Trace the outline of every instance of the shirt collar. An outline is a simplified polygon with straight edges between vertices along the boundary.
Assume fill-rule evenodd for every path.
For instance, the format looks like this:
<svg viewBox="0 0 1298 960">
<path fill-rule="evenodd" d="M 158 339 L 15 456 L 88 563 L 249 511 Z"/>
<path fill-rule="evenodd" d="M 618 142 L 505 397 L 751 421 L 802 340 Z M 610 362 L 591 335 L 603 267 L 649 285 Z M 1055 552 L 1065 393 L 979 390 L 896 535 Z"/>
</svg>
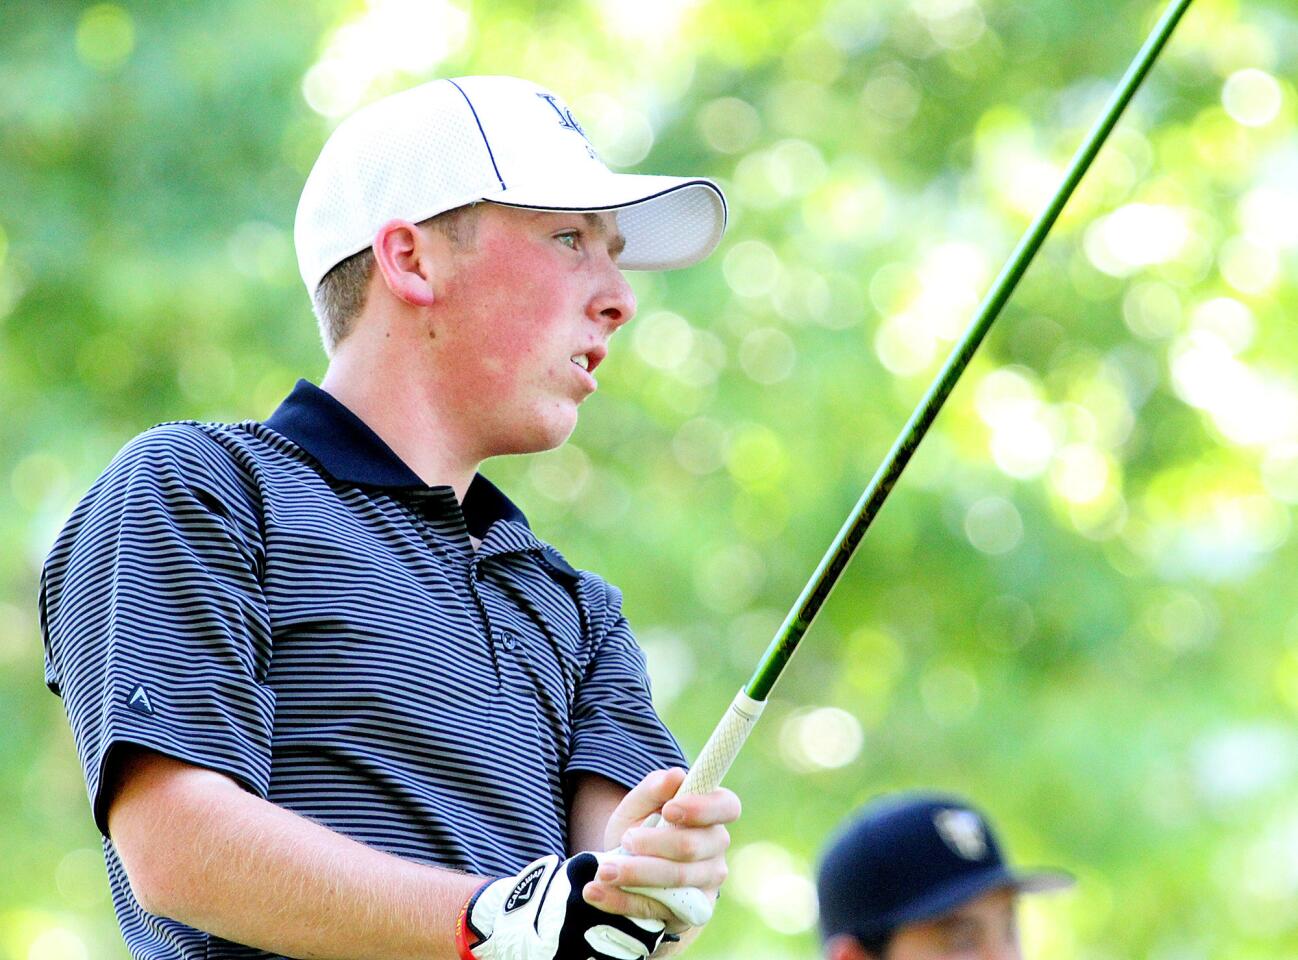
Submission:
<svg viewBox="0 0 1298 960">
<path fill-rule="evenodd" d="M 321 388 L 305 380 L 299 380 L 290 394 L 264 424 L 301 447 L 336 481 L 390 490 L 427 491 L 434 489 L 425 484 L 376 433 L 345 405 Z M 469 532 L 483 540 L 494 522 L 501 520 L 517 522 L 530 530 L 526 516 L 504 493 L 480 474 L 474 475 L 461 506 Z M 555 550 L 538 542 L 549 563 L 571 576 L 579 575 Z"/>
</svg>

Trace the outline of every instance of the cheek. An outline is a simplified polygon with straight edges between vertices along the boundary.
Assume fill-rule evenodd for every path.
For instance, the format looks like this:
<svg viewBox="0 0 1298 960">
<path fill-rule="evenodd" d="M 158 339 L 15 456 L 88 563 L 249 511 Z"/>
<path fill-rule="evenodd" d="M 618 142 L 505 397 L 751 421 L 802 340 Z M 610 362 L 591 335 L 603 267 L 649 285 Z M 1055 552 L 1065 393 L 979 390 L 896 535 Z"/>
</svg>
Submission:
<svg viewBox="0 0 1298 960">
<path fill-rule="evenodd" d="M 538 373 L 538 366 L 553 366 L 562 311 L 560 285 L 554 283 L 556 265 L 544 253 L 514 246 L 498 251 L 484 245 L 481 267 L 460 276 L 452 292 L 474 306 L 472 329 L 464 331 L 473 339 L 467 346 L 481 375 L 497 387 L 510 387 Z"/>
</svg>

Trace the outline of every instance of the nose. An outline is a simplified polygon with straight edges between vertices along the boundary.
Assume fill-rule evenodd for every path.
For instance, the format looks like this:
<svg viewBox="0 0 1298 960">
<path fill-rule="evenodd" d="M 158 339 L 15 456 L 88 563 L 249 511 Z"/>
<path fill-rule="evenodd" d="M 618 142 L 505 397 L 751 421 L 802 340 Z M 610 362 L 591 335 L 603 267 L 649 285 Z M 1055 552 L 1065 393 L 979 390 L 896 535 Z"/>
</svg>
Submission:
<svg viewBox="0 0 1298 960">
<path fill-rule="evenodd" d="M 622 272 L 610 258 L 598 293 L 592 299 L 588 307 L 588 315 L 605 329 L 609 336 L 635 315 L 637 305 L 634 293 Z"/>
</svg>

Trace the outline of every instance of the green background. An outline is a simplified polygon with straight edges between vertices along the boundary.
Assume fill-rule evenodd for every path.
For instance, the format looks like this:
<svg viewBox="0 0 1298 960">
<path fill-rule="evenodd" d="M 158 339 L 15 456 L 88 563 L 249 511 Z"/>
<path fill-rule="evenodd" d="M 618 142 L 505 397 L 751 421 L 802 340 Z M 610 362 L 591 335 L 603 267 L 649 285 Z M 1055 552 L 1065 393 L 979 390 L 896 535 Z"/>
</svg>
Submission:
<svg viewBox="0 0 1298 960">
<path fill-rule="evenodd" d="M 270 3 L 195 0 L 95 5 L 6 0 L 0 13 L 0 702 L 0 956 L 36 960 L 121 957 L 95 834 L 60 703 L 44 689 L 34 603 L 41 560 L 73 504 L 124 441 L 159 420 L 265 418 L 299 375 L 318 379 L 326 366 L 292 254 L 291 224 L 300 185 L 329 129 L 352 106 L 432 76 L 512 72 L 558 90 L 613 166 L 716 177 L 728 188 L 732 227 L 715 256 L 687 272 L 635 276 L 640 316 L 617 337 L 569 446 L 485 466 L 569 558 L 620 583 L 649 656 L 659 707 L 692 754 L 742 681 L 1160 11 L 1150 0 L 806 0 L 605 0 L 557 5 L 453 0 Z M 810 875 L 823 840 L 852 807 L 884 789 L 924 785 L 967 792 L 994 814 L 1019 861 L 1062 865 L 1080 877 L 1077 891 L 1027 905 L 1025 940 L 1040 957 L 1258 960 L 1298 954 L 1298 623 L 1292 604 L 1298 469 L 1298 347 L 1291 320 L 1298 297 L 1298 144 L 1294 136 L 1298 14 L 1288 1 L 1198 0 L 958 389 L 813 629 L 728 782 L 747 804 L 733 835 L 729 892 L 692 954 L 701 958 L 815 956 Z"/>
</svg>

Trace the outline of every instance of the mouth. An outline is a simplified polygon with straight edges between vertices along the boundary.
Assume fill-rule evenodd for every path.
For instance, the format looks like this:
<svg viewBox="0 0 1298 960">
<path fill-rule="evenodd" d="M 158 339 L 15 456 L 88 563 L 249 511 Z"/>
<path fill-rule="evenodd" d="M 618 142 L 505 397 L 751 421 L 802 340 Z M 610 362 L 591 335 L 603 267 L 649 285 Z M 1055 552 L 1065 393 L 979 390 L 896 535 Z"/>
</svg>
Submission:
<svg viewBox="0 0 1298 960">
<path fill-rule="evenodd" d="M 589 374 L 594 371 L 607 354 L 606 348 L 597 345 L 587 351 L 571 355 L 570 362 L 576 365 Z"/>
</svg>

